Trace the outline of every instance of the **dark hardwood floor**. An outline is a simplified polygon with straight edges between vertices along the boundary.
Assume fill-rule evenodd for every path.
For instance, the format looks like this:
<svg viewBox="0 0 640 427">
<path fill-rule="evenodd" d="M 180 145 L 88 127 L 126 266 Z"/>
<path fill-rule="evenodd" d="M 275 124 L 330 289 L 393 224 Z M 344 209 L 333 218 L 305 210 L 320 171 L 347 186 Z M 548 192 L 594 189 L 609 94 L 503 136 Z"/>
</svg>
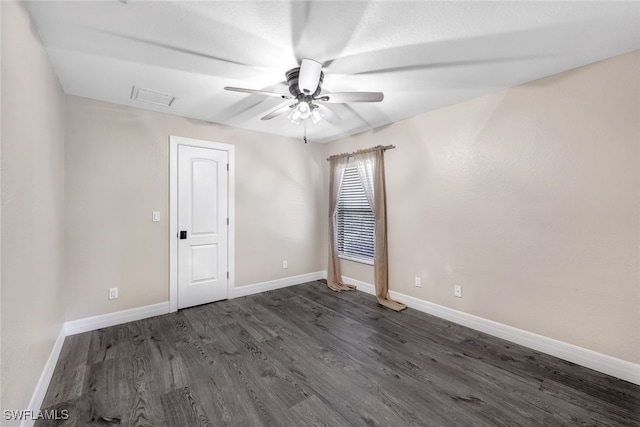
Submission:
<svg viewBox="0 0 640 427">
<path fill-rule="evenodd" d="M 68 421 L 38 421 L 37 426 L 54 425 L 201 426 L 237 425 L 242 426 L 298 426 L 315 425 L 338 426 L 483 426 L 640 425 L 640 387 L 411 309 L 399 313 L 379 307 L 373 296 L 359 292 L 333 293 L 320 281 L 179 311 L 175 313 L 67 337 L 42 409 L 69 410 Z"/>
</svg>

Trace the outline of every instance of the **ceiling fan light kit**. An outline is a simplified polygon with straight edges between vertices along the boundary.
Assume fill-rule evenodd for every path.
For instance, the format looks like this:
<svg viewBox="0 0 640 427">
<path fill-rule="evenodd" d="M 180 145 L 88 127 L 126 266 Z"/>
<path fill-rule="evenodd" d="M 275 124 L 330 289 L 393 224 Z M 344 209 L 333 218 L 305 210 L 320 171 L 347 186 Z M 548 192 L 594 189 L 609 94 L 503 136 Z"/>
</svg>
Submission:
<svg viewBox="0 0 640 427">
<path fill-rule="evenodd" d="M 328 108 L 320 103 L 380 102 L 384 99 L 384 94 L 380 92 L 353 92 L 327 93 L 321 94 L 324 75 L 320 62 L 305 58 L 301 62 L 300 66 L 289 70 L 285 73 L 290 95 L 266 91 L 233 87 L 225 87 L 224 90 L 247 93 L 264 96 L 272 96 L 279 97 L 292 101 L 261 117 L 261 120 L 269 120 L 288 111 L 287 118 L 296 125 L 310 117 L 314 124 L 319 122 L 326 117 L 329 123 L 334 124 L 341 119 Z"/>
<path fill-rule="evenodd" d="M 314 124 L 319 123 L 317 122 L 321 121 L 324 116 L 324 113 L 317 108 L 311 111 L 310 116 Z"/>
<path fill-rule="evenodd" d="M 324 116 L 324 113 L 318 109 L 318 105 L 313 104 L 303 100 L 292 106 L 290 106 L 291 110 L 287 116 L 290 121 L 295 124 L 299 124 L 301 120 L 304 120 L 310 117 L 314 124 L 320 122 Z"/>
</svg>

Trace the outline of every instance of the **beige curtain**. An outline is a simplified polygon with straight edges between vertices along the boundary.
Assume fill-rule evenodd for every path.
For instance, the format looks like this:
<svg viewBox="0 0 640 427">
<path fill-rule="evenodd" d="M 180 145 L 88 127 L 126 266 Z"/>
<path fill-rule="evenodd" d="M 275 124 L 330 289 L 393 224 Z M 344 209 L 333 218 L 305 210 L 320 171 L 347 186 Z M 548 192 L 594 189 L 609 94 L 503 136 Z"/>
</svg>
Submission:
<svg viewBox="0 0 640 427">
<path fill-rule="evenodd" d="M 345 170 L 348 162 L 348 155 L 338 155 L 330 157 L 330 185 L 329 189 L 330 193 L 329 220 L 329 254 L 328 259 L 327 282 L 329 288 L 335 291 L 343 291 L 354 290 L 355 286 L 349 285 L 342 283 L 342 279 L 339 259 L 338 254 L 336 234 L 336 216 L 339 197 Z"/>
<path fill-rule="evenodd" d="M 384 165 L 384 149 L 381 145 L 370 149 L 356 152 L 353 157 L 368 201 L 374 213 L 375 221 L 375 244 L 374 267 L 374 277 L 376 296 L 380 304 L 397 311 L 405 309 L 406 305 L 390 299 L 388 293 L 388 262 L 386 208 L 386 195 Z"/>
</svg>

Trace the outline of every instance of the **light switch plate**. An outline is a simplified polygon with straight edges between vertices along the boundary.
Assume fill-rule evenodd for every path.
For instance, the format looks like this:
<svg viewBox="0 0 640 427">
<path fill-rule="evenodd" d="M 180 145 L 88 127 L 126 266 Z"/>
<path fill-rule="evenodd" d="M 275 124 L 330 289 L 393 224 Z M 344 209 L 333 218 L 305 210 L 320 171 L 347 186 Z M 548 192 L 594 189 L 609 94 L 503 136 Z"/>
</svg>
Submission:
<svg viewBox="0 0 640 427">
<path fill-rule="evenodd" d="M 153 211 L 152 216 L 152 221 L 155 222 L 159 222 L 160 220 L 160 212 L 158 211 Z"/>
</svg>

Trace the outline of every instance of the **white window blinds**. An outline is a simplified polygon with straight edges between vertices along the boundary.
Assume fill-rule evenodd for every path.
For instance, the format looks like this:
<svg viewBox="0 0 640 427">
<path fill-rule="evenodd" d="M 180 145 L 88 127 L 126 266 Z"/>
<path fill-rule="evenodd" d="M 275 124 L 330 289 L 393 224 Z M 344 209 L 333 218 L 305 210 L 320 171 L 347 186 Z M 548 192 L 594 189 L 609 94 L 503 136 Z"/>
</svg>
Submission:
<svg viewBox="0 0 640 427">
<path fill-rule="evenodd" d="M 338 254 L 341 258 L 372 264 L 374 257 L 374 236 L 375 218 L 366 197 L 356 166 L 349 163 L 345 171 L 337 209 L 336 226 Z"/>
</svg>

